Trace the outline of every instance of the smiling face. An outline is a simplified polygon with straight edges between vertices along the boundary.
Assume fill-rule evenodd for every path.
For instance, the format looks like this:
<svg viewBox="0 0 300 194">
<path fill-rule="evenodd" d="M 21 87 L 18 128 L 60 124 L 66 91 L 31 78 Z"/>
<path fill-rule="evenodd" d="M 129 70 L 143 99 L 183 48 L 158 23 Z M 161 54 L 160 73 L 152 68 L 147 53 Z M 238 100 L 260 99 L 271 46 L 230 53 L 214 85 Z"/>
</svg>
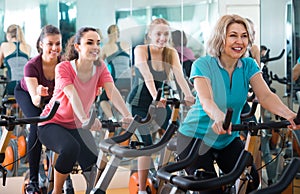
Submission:
<svg viewBox="0 0 300 194">
<path fill-rule="evenodd" d="M 151 41 L 150 43 L 160 48 L 167 46 L 170 36 L 170 29 L 168 25 L 164 24 L 154 24 L 152 27 L 152 28 L 148 35 Z"/>
<path fill-rule="evenodd" d="M 43 55 L 45 58 L 52 59 L 57 59 L 58 55 L 59 56 L 62 49 L 61 40 L 61 35 L 59 34 L 56 34 L 52 35 L 48 35 L 44 37 L 40 43 L 40 47 L 43 51 Z"/>
<path fill-rule="evenodd" d="M 224 49 L 223 53 L 221 54 L 225 55 L 230 58 L 234 59 L 238 59 L 242 57 L 246 51 L 249 43 L 249 40 L 248 33 L 244 25 L 242 24 L 236 23 L 232 23 L 234 24 L 229 25 L 227 29 L 225 42 Z"/>
<path fill-rule="evenodd" d="M 99 34 L 95 31 L 88 31 L 84 33 L 80 40 L 80 44 L 75 44 L 75 48 L 76 48 L 79 54 L 79 57 L 86 60 L 95 61 L 99 58 L 100 50 L 100 39 Z"/>
</svg>

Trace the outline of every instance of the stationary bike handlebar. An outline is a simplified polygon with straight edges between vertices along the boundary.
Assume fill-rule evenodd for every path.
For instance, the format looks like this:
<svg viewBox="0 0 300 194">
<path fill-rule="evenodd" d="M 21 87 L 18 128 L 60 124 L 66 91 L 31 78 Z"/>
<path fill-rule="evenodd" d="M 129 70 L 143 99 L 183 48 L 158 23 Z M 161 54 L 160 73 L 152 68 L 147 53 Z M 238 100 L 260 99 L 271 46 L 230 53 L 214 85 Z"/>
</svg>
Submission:
<svg viewBox="0 0 300 194">
<path fill-rule="evenodd" d="M 291 162 L 285 170 L 278 182 L 266 188 L 252 192 L 252 194 L 262 194 L 277 193 L 281 193 L 291 182 L 300 168 L 300 159 L 298 158 L 293 158 Z M 277 121 L 271 121 L 263 123 L 247 122 L 249 123 L 243 124 L 236 124 L 232 125 L 232 131 L 240 131 L 244 130 L 253 131 L 263 129 L 275 129 L 286 128 L 289 124 L 290 126 L 290 122 L 286 120 L 275 122 Z M 300 123 L 300 106 L 298 110 L 297 116 L 294 120 L 295 124 L 299 125 Z M 229 115 L 232 114 L 232 110 L 233 109 L 229 110 Z"/>
<path fill-rule="evenodd" d="M 42 122 L 49 120 L 54 116 L 60 104 L 58 101 L 55 101 L 51 110 L 48 114 L 49 115 L 44 116 L 40 116 L 23 118 L 16 118 L 15 116 L 11 116 L 1 115 L 0 126 L 6 126 L 8 127 L 18 125 L 26 124 L 30 124 Z"/>
<path fill-rule="evenodd" d="M 114 132 L 116 128 L 121 127 L 121 123 L 119 122 L 115 122 L 111 120 L 101 120 L 102 128 L 105 128 L 109 130 L 109 132 Z M 91 128 L 97 116 L 97 113 L 94 107 L 92 107 L 90 115 L 88 122 L 82 124 L 82 128 L 88 130 Z"/>
<path fill-rule="evenodd" d="M 253 131 L 263 129 L 276 129 L 285 128 L 290 125 L 290 122 L 287 120 L 284 120 L 280 121 L 272 121 L 261 123 L 252 122 L 248 122 L 240 124 L 233 124 L 232 127 L 232 131 Z M 300 124 L 300 106 L 298 110 L 297 116 L 294 120 L 295 124 L 298 125 Z M 227 112 L 229 112 L 227 116 L 231 114 L 232 114 L 232 109 L 228 109 Z M 230 119 L 225 121 L 224 125 L 227 124 L 228 126 L 228 121 L 229 121 L 230 124 L 231 117 Z M 225 127 L 224 129 L 226 129 Z"/>
<path fill-rule="evenodd" d="M 10 139 L 10 137 L 9 132 L 10 134 L 14 130 L 16 125 L 29 124 L 37 123 L 46 121 L 52 119 L 56 112 L 60 104 L 58 101 L 55 101 L 51 110 L 46 116 L 41 116 L 22 118 L 16 118 L 16 116 L 11 116 L 1 115 L 0 126 L 5 126 L 7 130 L 5 134 L 2 134 L 0 141 L 0 172 L 2 173 L 3 185 L 4 187 L 6 183 L 7 169 L 1 165 L 4 160 L 5 158 L 5 152 L 6 146 L 7 146 Z"/>
<path fill-rule="evenodd" d="M 252 165 L 253 158 L 251 154 L 245 150 L 241 154 L 235 166 L 231 172 L 221 177 L 210 178 L 201 180 L 202 179 L 194 176 L 182 176 L 174 175 L 174 172 L 180 171 L 184 169 L 196 158 L 198 154 L 201 142 L 198 138 L 194 144 L 192 149 L 189 154 L 185 159 L 175 163 L 164 166 L 159 169 L 157 173 L 158 178 L 169 182 L 174 185 L 183 190 L 202 191 L 214 188 L 217 188 L 223 185 L 234 183 L 235 180 L 238 179 L 246 167 Z"/>
<path fill-rule="evenodd" d="M 290 85 L 290 81 L 285 77 L 281 78 L 279 78 L 277 74 L 274 74 L 274 76 L 272 71 L 270 71 L 270 75 L 271 79 L 276 81 L 282 84 L 288 85 L 289 83 Z"/>
<path fill-rule="evenodd" d="M 118 144 L 130 139 L 130 138 L 138 127 L 142 127 L 147 124 L 156 119 L 155 112 L 162 108 L 156 108 L 156 103 L 160 100 L 161 90 L 158 90 L 158 94 L 156 100 L 150 105 L 149 110 L 147 115 L 144 119 L 137 115 L 135 115 L 133 120 L 130 124 L 125 133 L 121 135 L 112 137 L 113 138 L 106 139 L 100 142 L 100 149 L 104 152 L 113 154 L 118 156 L 125 157 L 132 157 L 147 156 L 159 151 L 164 147 L 165 147 L 168 142 L 176 131 L 178 127 L 176 123 L 177 115 L 175 114 L 175 119 L 172 118 L 173 123 L 172 121 L 169 125 L 166 131 L 158 143 L 140 148 L 135 148 L 125 147 Z M 173 103 L 175 109 L 179 109 L 180 103 L 177 99 L 173 99 L 166 102 L 169 103 Z"/>
<path fill-rule="evenodd" d="M 298 158 L 294 157 L 296 158 L 292 158 L 291 162 L 289 163 L 287 167 L 284 171 L 280 178 L 276 183 L 271 185 L 271 186 L 255 191 L 254 191 L 249 194 L 271 194 L 269 193 L 275 194 L 279 194 L 283 192 L 288 186 L 292 181 L 297 173 L 300 167 L 300 158 L 296 157 Z"/>
<path fill-rule="evenodd" d="M 270 49 L 268 49 L 265 55 L 266 56 L 262 56 L 260 61 L 265 64 L 266 63 L 272 61 L 278 60 L 283 57 L 284 53 L 285 53 L 285 49 L 282 49 L 281 53 L 277 56 L 275 57 L 271 57 L 270 59 L 269 55 Z"/>
</svg>

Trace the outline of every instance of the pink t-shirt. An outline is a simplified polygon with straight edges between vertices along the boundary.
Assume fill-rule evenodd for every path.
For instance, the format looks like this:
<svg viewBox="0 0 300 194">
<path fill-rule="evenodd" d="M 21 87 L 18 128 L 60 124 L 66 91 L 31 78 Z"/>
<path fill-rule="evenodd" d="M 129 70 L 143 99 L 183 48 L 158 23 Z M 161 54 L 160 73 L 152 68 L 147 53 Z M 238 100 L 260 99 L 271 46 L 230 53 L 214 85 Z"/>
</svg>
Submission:
<svg viewBox="0 0 300 194">
<path fill-rule="evenodd" d="M 44 125 L 48 123 L 55 123 L 61 125 L 66 128 L 70 129 L 81 128 L 81 123 L 77 117 L 74 112 L 71 104 L 68 98 L 63 91 L 64 87 L 68 85 L 73 84 L 81 100 L 81 102 L 87 115 L 88 114 L 97 94 L 99 87 L 103 87 L 104 83 L 109 82 L 113 82 L 111 75 L 107 69 L 106 65 L 103 63 L 99 66 L 94 66 L 93 75 L 91 79 L 86 82 L 82 82 L 77 76 L 75 61 L 64 61 L 57 65 L 55 69 L 55 87 L 53 96 L 50 101 L 45 107 L 41 115 L 44 116 L 48 114 L 52 107 L 55 101 L 59 101 L 60 105 L 55 115 L 51 120 L 40 123 L 38 125 Z"/>
</svg>

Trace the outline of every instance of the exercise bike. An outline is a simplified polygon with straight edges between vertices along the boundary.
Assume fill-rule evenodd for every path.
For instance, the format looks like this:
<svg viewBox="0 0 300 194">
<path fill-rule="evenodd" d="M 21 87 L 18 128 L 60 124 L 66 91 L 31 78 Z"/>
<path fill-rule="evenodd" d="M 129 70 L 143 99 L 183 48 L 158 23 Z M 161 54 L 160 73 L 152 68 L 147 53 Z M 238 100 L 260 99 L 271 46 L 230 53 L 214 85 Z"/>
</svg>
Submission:
<svg viewBox="0 0 300 194">
<path fill-rule="evenodd" d="M 2 115 L 1 118 L 0 122 L 0 126 L 5 126 L 6 130 L 3 131 L 0 142 L 0 171 L 2 175 L 3 182 L 3 186 L 5 186 L 7 174 L 7 171 L 6 166 L 3 166 L 3 162 L 5 158 L 5 151 L 7 147 L 12 136 L 13 131 L 16 125 L 21 125 L 35 123 L 46 121 L 51 119 L 54 115 L 58 108 L 59 104 L 59 102 L 55 102 L 50 112 L 47 116 L 43 116 L 26 118 L 17 118 L 14 116 L 6 116 Z M 18 160 L 14 161 L 15 162 Z"/>
<path fill-rule="evenodd" d="M 52 192 L 54 185 L 54 167 L 58 154 L 44 147 L 42 151 L 42 155 L 41 160 L 39 174 L 39 186 L 42 194 L 47 194 Z M 86 193 L 89 193 L 93 186 L 95 172 L 95 168 L 90 172 L 83 172 L 76 163 L 73 168 L 72 174 L 82 174 L 85 180 L 86 184 Z M 114 132 L 116 128 L 120 127 L 120 123 L 109 120 L 101 120 L 102 126 L 101 135 L 100 139 L 108 138 L 109 134 Z M 68 194 L 76 194 L 74 189 L 72 180 L 70 174 L 66 180 L 63 187 L 63 193 Z M 89 122 L 82 125 L 82 129 L 88 130 L 90 129 L 94 121 L 97 116 L 96 108 L 92 107 L 90 114 Z M 29 183 L 29 172 L 25 175 L 22 192 L 25 193 L 25 186 L 28 181 Z"/>
<path fill-rule="evenodd" d="M 122 146 L 119 144 L 131 138 L 137 128 L 148 124 L 153 121 L 160 119 L 159 116 L 161 111 L 165 111 L 164 108 L 157 108 L 156 104 L 160 99 L 160 97 L 162 92 L 159 88 L 157 97 L 155 101 L 150 105 L 147 116 L 144 118 L 142 118 L 137 115 L 134 116 L 134 120 L 132 121 L 127 129 L 124 134 L 107 139 L 104 139 L 100 144 L 100 150 L 97 163 L 99 179 L 97 179 L 94 187 L 90 193 L 105 193 L 117 169 L 121 162 L 125 158 L 136 158 L 142 156 L 150 156 L 155 153 L 163 149 L 171 138 L 177 129 L 178 125 L 176 121 L 178 116 L 180 103 L 177 99 L 173 108 L 172 117 L 172 121 L 169 125 L 168 128 L 160 140 L 156 143 L 152 145 L 148 146 L 142 146 L 139 142 L 135 141 L 130 142 L 129 146 Z"/>
<path fill-rule="evenodd" d="M 230 173 L 221 175 L 221 177 L 207 178 L 208 172 L 200 170 L 196 171 L 194 175 L 183 176 L 175 175 L 174 172 L 180 171 L 186 168 L 197 155 L 201 140 L 197 139 L 189 155 L 183 160 L 173 164 L 167 165 L 158 170 L 158 177 L 163 180 L 172 185 L 172 189 L 170 193 L 174 194 L 178 192 L 186 193 L 188 191 L 195 191 L 195 192 L 208 190 L 214 188 L 226 187 L 229 188 L 236 184 L 236 180 L 239 179 L 240 183 L 236 189 L 228 191 L 231 193 L 244 193 L 248 182 L 252 180 L 249 174 L 253 159 L 253 155 L 258 152 L 257 148 L 252 148 L 250 147 L 242 152 L 234 168 Z M 258 192 L 279 193 L 283 192 L 288 187 L 300 166 L 300 162 L 298 158 L 296 159 L 292 159 L 290 163 L 286 168 L 286 173 L 282 174 L 278 182 L 274 186 L 270 186 L 270 189 L 264 189 L 253 192 L 254 193 Z M 256 134 L 258 130 L 265 129 L 269 129 L 267 130 L 285 128 L 290 124 L 286 119 L 281 121 L 271 121 L 263 123 L 256 123 L 252 121 L 241 124 L 232 124 L 232 131 L 239 131 L 243 130 L 248 131 L 252 134 Z M 227 112 L 223 129 L 226 129 L 230 125 L 232 110 Z M 300 124 L 300 108 L 296 120 L 294 120 L 296 124 Z M 294 170 L 292 165 L 295 165 L 296 170 Z"/>
</svg>

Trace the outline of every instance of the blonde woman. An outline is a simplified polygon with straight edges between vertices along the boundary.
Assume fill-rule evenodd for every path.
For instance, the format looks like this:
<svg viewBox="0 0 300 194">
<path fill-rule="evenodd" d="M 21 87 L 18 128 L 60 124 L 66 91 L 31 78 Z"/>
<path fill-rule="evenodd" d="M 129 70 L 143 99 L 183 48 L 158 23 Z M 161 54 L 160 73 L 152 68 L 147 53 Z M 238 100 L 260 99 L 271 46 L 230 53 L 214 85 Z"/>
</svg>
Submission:
<svg viewBox="0 0 300 194">
<path fill-rule="evenodd" d="M 135 61 L 135 78 L 132 89 L 129 95 L 128 101 L 132 108 L 132 115 L 138 115 L 142 117 L 146 116 L 150 104 L 156 97 L 158 88 L 161 88 L 164 80 L 171 80 L 174 73 L 177 82 L 185 96 L 183 99 L 191 104 L 194 102 L 194 98 L 184 77 L 178 54 L 176 50 L 169 45 L 171 35 L 169 23 L 165 19 L 159 18 L 152 21 L 149 27 L 147 35 L 149 44 L 137 46 L 134 51 Z M 146 183 L 150 162 L 150 157 L 142 157 L 138 159 L 139 192 L 140 193 L 146 193 Z M 139 129 L 144 145 L 152 145 L 152 139 L 149 130 L 145 129 Z M 162 129 L 166 129 L 170 115 L 168 115 L 161 127 Z M 165 98 L 159 102 L 159 106 L 165 106 Z"/>
<path fill-rule="evenodd" d="M 251 27 L 245 18 L 237 15 L 223 15 L 217 22 L 207 43 L 207 56 L 199 58 L 193 63 L 190 80 L 194 85 L 197 92 L 196 104 L 190 109 L 184 121 L 180 127 L 177 139 L 177 150 L 180 160 L 185 159 L 194 143 L 197 139 L 201 140 L 199 155 L 190 166 L 185 169 L 188 174 L 193 174 L 196 169 L 203 169 L 210 174 L 210 178 L 218 176 L 214 168 L 214 161 L 216 161 L 220 169 L 225 173 L 229 173 L 234 167 L 242 150 L 244 150 L 244 145 L 239 136 L 239 131 L 231 131 L 231 125 L 228 130 L 223 129 L 223 125 L 225 118 L 225 113 L 227 108 L 233 108 L 233 113 L 231 122 L 234 124 L 240 123 L 240 113 L 246 101 L 249 87 L 249 83 L 263 108 L 288 120 L 291 124 L 290 128 L 294 129 L 299 128 L 294 122 L 296 114 L 285 105 L 276 94 L 270 91 L 262 76 L 262 74 L 254 59 L 249 57 L 244 57 L 248 47 L 253 43 L 253 35 Z M 253 179 L 248 185 L 247 189 L 247 193 L 256 189 L 259 185 L 259 178 L 254 164 L 250 173 Z M 222 187 L 202 192 L 200 194 L 208 194 L 223 193 Z"/>
<path fill-rule="evenodd" d="M 23 68 L 29 59 L 30 58 L 31 50 L 31 46 L 26 43 L 23 32 L 20 26 L 15 24 L 11 24 L 7 29 L 6 36 L 7 42 L 3 42 L 1 45 L 0 50 L 0 65 L 2 66 L 4 65 L 7 69 L 7 75 L 10 80 L 20 80 L 23 76 Z"/>
</svg>

